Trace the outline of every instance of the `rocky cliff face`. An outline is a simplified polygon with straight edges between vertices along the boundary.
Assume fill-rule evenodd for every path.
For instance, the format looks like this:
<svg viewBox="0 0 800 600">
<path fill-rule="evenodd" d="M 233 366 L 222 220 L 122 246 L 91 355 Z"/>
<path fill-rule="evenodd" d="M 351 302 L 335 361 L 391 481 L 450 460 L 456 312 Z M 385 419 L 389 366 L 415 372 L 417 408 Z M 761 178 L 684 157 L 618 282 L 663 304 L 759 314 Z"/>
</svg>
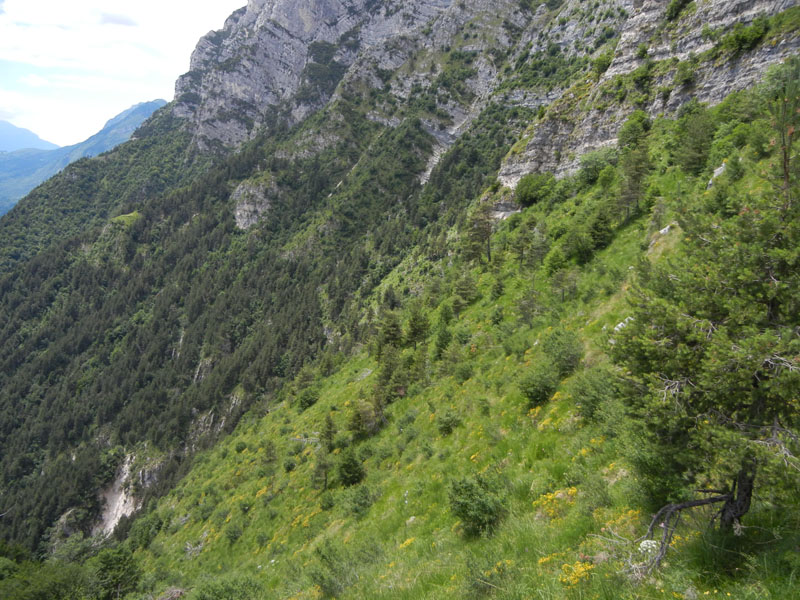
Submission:
<svg viewBox="0 0 800 600">
<path fill-rule="evenodd" d="M 629 113 L 639 107 L 652 115 L 673 114 L 692 97 L 709 104 L 718 103 L 732 92 L 750 87 L 759 81 L 770 66 L 781 62 L 800 50 L 800 38 L 797 31 L 776 34 L 750 51 L 727 55 L 703 57 L 703 53 L 710 53 L 721 38 L 738 24 L 748 26 L 758 18 L 775 15 L 796 5 L 795 0 L 706 0 L 690 3 L 673 22 L 664 19 L 667 3 L 651 0 L 623 3 L 627 14 L 611 64 L 596 83 L 591 79 L 571 92 L 572 97 L 560 98 L 542 121 L 532 127 L 522 145 L 505 162 L 500 173 L 501 183 L 513 187 L 525 173 L 550 171 L 561 175 L 575 171 L 581 154 L 616 144 L 617 132 Z M 624 78 L 647 65 L 662 65 L 649 70 L 646 93 L 632 94 L 618 102 L 609 102 L 609 89 Z M 679 61 L 689 61 L 692 77 L 690 82 L 681 85 L 676 79 Z"/>
<path fill-rule="evenodd" d="M 501 167 L 500 181 L 512 188 L 524 173 L 549 170 L 561 175 L 575 170 L 582 153 L 614 144 L 619 127 L 634 108 L 671 115 L 691 97 L 714 104 L 731 92 L 750 86 L 762 76 L 767 67 L 798 51 L 799 39 L 796 32 L 776 37 L 736 56 L 705 57 L 728 31 L 795 6 L 795 0 L 700 0 L 688 3 L 676 17 L 666 18 L 667 3 L 659 0 L 612 0 L 551 2 L 420 0 L 403 2 L 368 0 L 315 0 L 306 4 L 280 0 L 253 0 L 230 17 L 222 30 L 203 37 L 192 56 L 191 70 L 177 81 L 174 115 L 190 120 L 196 144 L 202 149 L 237 147 L 266 126 L 296 123 L 343 94 L 389 93 L 389 99 L 375 102 L 370 118 L 390 127 L 401 122 L 402 108 L 435 87 L 436 99 L 422 125 L 437 140 L 422 182 L 440 158 L 489 102 L 545 110 L 543 117 L 531 126 Z M 232 194 L 238 226 L 246 229 L 266 213 L 275 193 L 252 181 Z M 453 61 L 453 51 L 468 58 L 469 73 L 457 90 L 443 88 L 443 75 Z M 627 95 L 619 93 L 628 78 L 637 76 L 645 68 L 646 89 L 633 88 Z M 680 61 L 692 61 L 692 84 L 675 83 Z M 592 62 L 605 53 L 611 62 L 599 76 L 594 74 Z M 335 140 L 335 130 L 319 137 L 311 146 L 323 147 Z M 551 82 L 545 87 L 531 81 L 530 72 Z M 563 68 L 568 75 L 553 78 Z"/>
<path fill-rule="evenodd" d="M 287 0 L 250 0 L 247 6 L 232 14 L 221 31 L 213 32 L 202 38 L 192 56 L 190 71 L 177 81 L 175 115 L 192 119 L 200 144 L 219 143 L 225 146 L 236 146 L 254 134 L 265 122 L 271 109 L 281 108 L 295 122 L 326 101 L 348 68 L 353 64 L 360 52 L 374 55 L 380 68 L 393 66 L 390 39 L 401 39 L 416 32 L 451 5 L 452 0 L 416 0 L 412 2 L 377 2 L 373 0 L 316 0 L 300 3 Z"/>
</svg>

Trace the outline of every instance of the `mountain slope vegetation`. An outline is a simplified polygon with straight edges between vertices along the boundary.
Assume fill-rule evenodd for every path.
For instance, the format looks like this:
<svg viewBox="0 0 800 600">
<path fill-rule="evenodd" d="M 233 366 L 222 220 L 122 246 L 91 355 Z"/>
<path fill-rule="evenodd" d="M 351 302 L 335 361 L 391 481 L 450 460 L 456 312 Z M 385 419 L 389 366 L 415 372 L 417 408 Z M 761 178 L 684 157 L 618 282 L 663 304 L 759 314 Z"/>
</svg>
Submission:
<svg viewBox="0 0 800 600">
<path fill-rule="evenodd" d="M 36 150 L 29 148 L 19 151 L 0 154 L 0 215 L 4 214 L 22 197 L 35 187 L 71 163 L 83 157 L 92 157 L 107 151 L 128 140 L 137 128 L 159 108 L 167 104 L 163 99 L 138 104 L 124 111 L 107 122 L 102 130 L 80 143 L 60 148 L 43 148 Z"/>
<path fill-rule="evenodd" d="M 578 53 L 533 52 L 525 33 L 511 22 L 500 26 L 524 49 L 498 69 L 497 93 L 477 90 L 491 46 L 474 51 L 467 35 L 439 55 L 423 47 L 395 72 L 348 74 L 317 88 L 320 109 L 299 121 L 279 106 L 261 131 L 235 151 L 204 152 L 190 128 L 164 110 L 134 140 L 95 161 L 80 161 L 40 188 L 2 220 L 1 326 L 5 335 L 0 382 L 2 449 L 0 596 L 11 598 L 497 597 L 528 598 L 789 597 L 797 568 L 797 310 L 797 164 L 792 146 L 800 76 L 796 58 L 770 73 L 761 87 L 733 93 L 714 107 L 688 98 L 673 116 L 657 117 L 639 109 L 660 94 L 653 83 L 681 65 L 640 55 L 644 69 L 603 78 L 615 30 Z M 497 178 L 525 159 L 540 132 L 599 106 L 625 114 L 614 143 L 569 159 L 580 166 L 572 173 L 529 172 L 511 190 Z M 734 27 L 696 64 L 733 61 L 778 37 L 796 35 L 796 8 L 746 28 Z M 114 480 L 123 462 L 139 475 L 126 483 L 141 509 L 120 521 L 111 539 L 89 537 L 103 507 L 97 492 Z M 524 5 L 519 10 L 568 26 L 574 5 Z M 692 4 L 671 3 L 664 23 L 691 19 Z M 522 91 L 558 95 L 551 102 L 510 100 Z M 455 112 L 473 111 L 456 137 L 448 137 Z M 428 87 L 407 80 L 427 60 Z M 317 46 L 312 64 L 338 66 Z M 614 6 L 604 18 L 622 18 Z"/>
</svg>

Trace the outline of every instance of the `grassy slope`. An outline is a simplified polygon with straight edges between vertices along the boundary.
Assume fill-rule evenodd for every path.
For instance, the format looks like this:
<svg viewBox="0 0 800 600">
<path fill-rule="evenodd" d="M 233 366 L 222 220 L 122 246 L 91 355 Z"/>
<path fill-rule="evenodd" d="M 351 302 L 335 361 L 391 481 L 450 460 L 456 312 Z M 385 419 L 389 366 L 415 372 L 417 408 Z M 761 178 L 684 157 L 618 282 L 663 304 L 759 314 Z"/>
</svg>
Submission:
<svg viewBox="0 0 800 600">
<path fill-rule="evenodd" d="M 509 221 L 494 234 L 496 262 L 490 267 L 427 261 L 423 250 L 413 253 L 385 281 L 424 299 L 433 325 L 442 304 L 453 301 L 452 286 L 462 270 L 470 269 L 481 295 L 451 326 L 457 338 L 441 361 L 433 360 L 434 327 L 427 339 L 429 362 L 423 377 L 387 409 L 388 423 L 376 436 L 352 444 L 368 470 L 364 485 L 344 489 L 333 474 L 329 495 L 313 488 L 311 476 L 318 448 L 294 440 L 316 435 L 330 412 L 340 431 L 340 445 L 346 445 L 346 424 L 355 405 L 373 395 L 380 365 L 366 350 L 347 358 L 333 374 L 318 381 L 320 401 L 302 413 L 288 394 L 266 414 L 250 412 L 230 438 L 198 457 L 193 470 L 177 489 L 134 525 L 131 536 L 144 572 L 142 590 L 157 593 L 169 586 L 191 588 L 193 598 L 212 597 L 215 584 L 244 589 L 249 578 L 270 590 L 269 597 L 441 598 L 466 596 L 508 598 L 652 598 L 712 596 L 746 598 L 789 597 L 797 562 L 791 553 L 797 542 L 790 510 L 784 523 L 774 522 L 761 501 L 751 512 L 747 541 L 758 549 L 727 561 L 706 528 L 709 514 L 698 514 L 683 530 L 664 570 L 636 587 L 622 574 L 628 561 L 642 560 L 634 543 L 623 543 L 644 533 L 649 507 L 625 457 L 628 451 L 621 405 L 612 397 L 594 422 L 581 417 L 582 398 L 575 394 L 574 380 L 585 370 L 606 363 L 607 332 L 629 314 L 626 299 L 631 267 L 644 255 L 659 261 L 680 241 L 680 229 L 661 236 L 651 234 L 669 222 L 674 199 L 691 192 L 699 201 L 708 173 L 692 181 L 667 165 L 661 145 L 667 134 L 660 131 L 653 142 L 656 172 L 650 183 L 663 200 L 661 217 L 643 216 L 616 231 L 613 243 L 578 270 L 577 288 L 562 303 L 543 270 L 519 270 L 512 255 L 501 248 L 517 235 Z M 564 382 L 545 405 L 532 411 L 517 384 L 541 353 L 538 344 L 552 327 L 563 327 L 579 334 L 585 348 L 583 370 Z M 470 537 L 449 508 L 448 491 L 453 480 L 477 472 L 492 477 L 507 511 L 493 535 Z M 564 202 L 527 210 L 522 219 L 546 220 L 548 230 L 571 227 L 582 218 L 582 207 L 592 207 L 617 193 L 596 186 Z M 534 282 L 542 312 L 528 326 L 520 318 L 519 304 Z M 750 174 L 737 185 L 750 191 L 764 185 Z M 446 435 L 440 424 L 454 416 L 461 423 Z M 492 300 L 496 281 L 503 280 L 504 291 Z M 441 275 L 439 293 L 431 282 Z M 230 597 L 263 597 L 243 592 Z"/>
<path fill-rule="evenodd" d="M 630 284 L 630 269 L 642 256 L 661 261 L 680 240 L 680 228 L 659 234 L 670 210 L 655 223 L 648 214 L 618 230 L 612 244 L 581 268 L 577 288 L 562 304 L 541 269 L 520 271 L 512 254 L 501 250 L 504 241 L 514 237 L 506 222 L 494 236 L 497 258 L 492 266 L 470 267 L 481 297 L 461 313 L 451 328 L 457 337 L 441 362 L 433 358 L 434 327 L 427 338 L 429 359 L 426 376 L 386 410 L 390 422 L 376 436 L 354 444 L 368 471 L 364 484 L 346 489 L 335 481 L 327 495 L 312 486 L 312 472 L 319 446 L 293 440 L 319 436 L 326 415 L 331 413 L 343 439 L 352 406 L 372 395 L 380 365 L 365 351 L 346 361 L 336 373 L 319 381 L 320 401 L 302 413 L 288 398 L 265 416 L 250 415 L 230 438 L 198 459 L 194 470 L 155 511 L 165 528 L 140 555 L 148 584 L 159 590 L 168 584 L 193 588 L 201 598 L 204 585 L 222 575 L 234 586 L 250 575 L 279 598 L 456 598 L 461 596 L 508 598 L 663 598 L 703 596 L 747 598 L 788 597 L 792 578 L 786 578 L 789 544 L 755 529 L 746 535 L 765 545 L 737 561 L 724 560 L 707 525 L 709 513 L 698 513 L 685 522 L 664 570 L 636 586 L 623 573 L 627 563 L 643 559 L 632 541 L 646 530 L 649 508 L 625 458 L 625 439 L 621 405 L 614 399 L 600 408 L 601 418 L 585 420 L 569 377 L 546 404 L 532 410 L 517 386 L 550 328 L 560 326 L 579 333 L 585 349 L 582 371 L 604 363 L 608 332 L 627 316 L 626 292 Z M 491 477 L 505 502 L 506 514 L 493 534 L 470 538 L 451 510 L 447 492 L 452 481 L 477 472 Z M 408 260 L 386 279 L 396 288 L 421 290 L 431 321 L 436 321 L 437 305 L 450 301 L 447 290 L 463 265 L 446 266 Z M 550 227 L 571 222 L 578 206 L 598 201 L 600 189 L 595 187 L 550 210 L 529 208 L 522 219 L 536 215 Z M 702 189 L 702 176 L 695 182 L 669 169 L 651 180 L 668 199 L 686 186 Z M 534 278 L 543 309 L 529 327 L 518 320 L 520 299 L 529 289 Z M 787 523 L 775 523 L 759 503 L 747 523 L 786 534 Z M 432 291 L 438 284 L 423 286 L 437 272 L 444 273 L 441 295 Z M 441 422 L 455 415 L 459 423 L 450 434 L 442 433 Z M 751 175 L 742 180 L 743 189 L 757 189 L 759 181 Z M 493 301 L 491 292 L 497 280 L 504 281 L 504 292 Z M 276 457 L 267 456 L 268 439 L 275 443 Z M 297 466 L 287 473 L 285 464 L 290 458 Z M 728 573 L 718 571 L 723 564 L 735 570 Z"/>
</svg>

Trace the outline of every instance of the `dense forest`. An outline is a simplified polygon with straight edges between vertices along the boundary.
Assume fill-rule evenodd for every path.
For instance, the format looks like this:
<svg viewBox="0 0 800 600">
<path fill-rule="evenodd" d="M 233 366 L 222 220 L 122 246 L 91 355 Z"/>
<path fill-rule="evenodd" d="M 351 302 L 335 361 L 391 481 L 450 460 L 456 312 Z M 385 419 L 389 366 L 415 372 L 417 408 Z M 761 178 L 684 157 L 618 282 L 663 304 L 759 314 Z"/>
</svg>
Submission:
<svg viewBox="0 0 800 600">
<path fill-rule="evenodd" d="M 691 88 L 697 64 L 735 58 L 780 32 L 796 31 L 797 8 L 717 37 L 711 51 L 684 64 L 641 57 L 642 67 L 603 82 L 599 101 L 619 103 L 626 114 L 615 144 L 583 154 L 574 173 L 528 172 L 512 190 L 497 179 L 502 166 L 531 131 L 567 114 L 564 102 L 583 103 L 587 82 L 599 85 L 618 40 L 613 29 L 586 55 L 524 53 L 508 64 L 503 86 L 426 174 L 440 141 L 432 127 L 442 89 L 468 103 L 478 62 L 471 50 L 447 49 L 432 88 L 415 90 L 390 126 L 374 117 L 375 107 L 395 101 L 387 88 L 366 90 L 316 46 L 309 72 L 302 92 L 323 108 L 296 124 L 278 110 L 263 131 L 234 152 L 202 153 L 179 121 L 162 110 L 128 143 L 99 159 L 79 161 L 42 186 L 0 221 L 0 463 L 0 596 L 4 598 L 440 598 L 445 597 L 546 598 L 790 598 L 797 574 L 800 389 L 798 164 L 792 141 L 800 120 L 800 60 L 794 57 L 765 73 L 760 85 L 730 94 L 713 107 L 690 98 L 671 116 L 654 116 L 641 109 L 646 98 L 670 94 L 651 82 L 673 68 L 676 89 Z M 129 458 L 142 476 L 132 486 L 141 507 L 107 538 L 92 537 L 105 489 Z M 254 227 L 238 227 L 230 199 L 244 183 L 268 189 L 269 206 Z M 508 89 L 569 90 L 548 108 L 501 101 Z M 694 3 L 672 1 L 664 19 L 676 22 Z"/>
</svg>

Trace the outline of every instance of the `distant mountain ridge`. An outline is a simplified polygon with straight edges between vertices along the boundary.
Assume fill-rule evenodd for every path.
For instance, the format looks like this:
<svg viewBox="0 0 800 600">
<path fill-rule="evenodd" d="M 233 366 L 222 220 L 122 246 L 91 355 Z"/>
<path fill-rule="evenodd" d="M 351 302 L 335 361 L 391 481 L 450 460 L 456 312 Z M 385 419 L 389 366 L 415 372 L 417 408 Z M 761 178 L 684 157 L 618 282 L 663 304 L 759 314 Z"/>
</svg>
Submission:
<svg viewBox="0 0 800 600">
<path fill-rule="evenodd" d="M 18 127 L 7 121 L 0 121 L 0 152 L 10 152 L 27 149 L 52 150 L 59 148 L 59 146 L 48 141 L 42 139 L 35 133 L 27 129 Z"/>
<path fill-rule="evenodd" d="M 152 101 L 140 103 L 124 111 L 107 122 L 101 131 L 78 144 L 52 149 L 27 148 L 0 154 L 0 216 L 9 211 L 20 198 L 26 195 L 29 191 L 73 162 L 81 158 L 95 156 L 109 150 L 130 139 L 136 129 L 158 109 L 165 105 L 166 101 L 160 99 Z"/>
</svg>

